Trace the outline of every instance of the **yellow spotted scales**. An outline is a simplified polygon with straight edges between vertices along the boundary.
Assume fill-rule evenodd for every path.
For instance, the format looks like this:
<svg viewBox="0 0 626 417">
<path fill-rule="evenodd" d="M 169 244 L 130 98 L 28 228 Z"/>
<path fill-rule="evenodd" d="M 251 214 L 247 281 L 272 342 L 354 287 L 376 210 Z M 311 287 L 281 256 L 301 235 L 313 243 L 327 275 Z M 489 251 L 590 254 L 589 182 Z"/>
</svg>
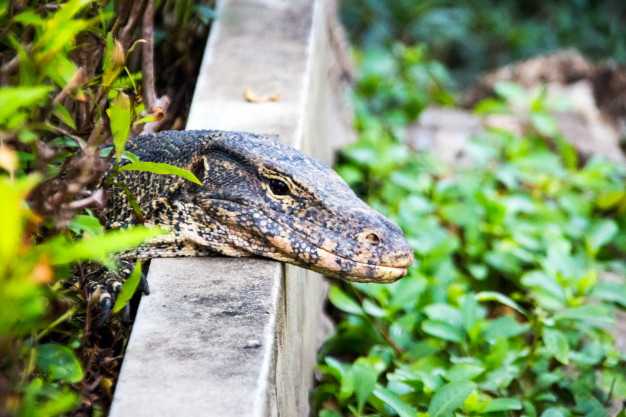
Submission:
<svg viewBox="0 0 626 417">
<path fill-rule="evenodd" d="M 171 229 L 169 234 L 122 255 L 126 260 L 219 254 L 229 256 L 262 256 L 297 265 L 334 277 L 352 281 L 386 283 L 395 281 L 406 274 L 406 267 L 413 263 L 413 254 L 402 232 L 396 225 L 361 201 L 335 172 L 320 162 L 266 136 L 247 133 L 220 131 L 166 131 L 130 139 L 126 148 L 142 161 L 166 163 L 191 171 L 202 182 L 201 186 L 174 175 L 163 175 L 137 171 L 122 171 L 115 180 L 128 188 L 135 196 L 148 226 L 157 225 Z M 105 215 L 108 228 L 119 228 L 139 223 L 121 187 L 111 187 Z"/>
<path fill-rule="evenodd" d="M 199 185 L 175 175 L 164 175 L 141 171 L 121 171 L 113 181 L 119 185 L 104 185 L 108 198 L 104 215 L 108 229 L 122 228 L 140 223 L 121 185 L 133 194 L 142 213 L 144 225 L 165 227 L 170 233 L 120 255 L 123 267 L 120 274 L 98 271 L 87 277 L 88 297 L 98 297 L 101 313 L 97 326 L 107 320 L 113 299 L 120 290 L 122 277 L 129 275 L 135 260 L 143 261 L 156 257 L 180 257 L 222 255 L 238 257 L 247 256 L 260 256 L 297 265 L 333 277 L 351 281 L 390 283 L 406 275 L 406 268 L 413 263 L 414 255 L 402 232 L 396 225 L 361 201 L 335 172 L 324 164 L 266 136 L 248 133 L 221 131 L 167 131 L 130 138 L 125 148 L 144 162 L 166 163 L 192 172 L 203 184 Z M 147 284 L 142 276 L 142 290 L 147 293 Z"/>
<path fill-rule="evenodd" d="M 246 256 L 260 256 L 297 265 L 330 276 L 350 281 L 388 283 L 403 277 L 414 256 L 401 230 L 388 219 L 362 202 L 335 172 L 322 163 L 266 136 L 248 133 L 220 131 L 166 131 L 141 136 L 129 140 L 125 148 L 144 162 L 166 163 L 192 172 L 203 184 L 199 185 L 174 175 L 163 175 L 140 171 L 121 171 L 114 181 L 132 192 L 142 212 L 144 225 L 165 227 L 170 233 L 120 255 L 126 269 L 121 275 L 127 275 L 133 261 L 161 257 L 176 257 L 222 255 L 239 257 Z M 104 186 L 109 199 L 104 213 L 109 230 L 140 224 L 122 187 L 115 185 Z M 95 273 L 88 285 L 88 293 L 99 297 L 105 320 L 112 302 L 111 296 L 119 292 L 121 276 L 109 273 Z"/>
</svg>

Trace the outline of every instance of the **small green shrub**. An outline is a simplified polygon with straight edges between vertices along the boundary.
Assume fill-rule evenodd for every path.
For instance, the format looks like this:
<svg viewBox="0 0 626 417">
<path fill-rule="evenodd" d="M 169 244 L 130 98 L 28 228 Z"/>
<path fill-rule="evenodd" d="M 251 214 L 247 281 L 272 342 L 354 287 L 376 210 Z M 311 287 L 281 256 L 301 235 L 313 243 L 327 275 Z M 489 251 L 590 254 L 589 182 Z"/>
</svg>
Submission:
<svg viewBox="0 0 626 417">
<path fill-rule="evenodd" d="M 528 97 L 513 85 L 498 85 L 499 99 L 479 104 L 482 112 L 510 111 L 510 100 L 526 103 L 528 118 L 523 138 L 502 130 L 492 130 L 473 140 L 466 150 L 473 163 L 472 169 L 446 165 L 425 152 L 413 152 L 401 139 L 401 126 L 389 122 L 389 115 L 404 109 L 380 108 L 375 116 L 363 94 L 357 96 L 358 142 L 346 148 L 337 170 L 371 205 L 394 220 L 404 231 L 416 254 L 416 264 L 405 278 L 391 285 L 361 284 L 331 286 L 329 301 L 342 313 L 334 334 L 320 350 L 322 379 L 313 396 L 321 416 L 406 416 L 499 415 L 554 416 L 606 415 L 612 399 L 626 398 L 626 352 L 617 351 L 610 330 L 615 323 L 615 309 L 626 310 L 626 168 L 596 158 L 580 162 L 574 149 L 562 139 L 550 114 L 552 106 L 541 93 Z"/>
<path fill-rule="evenodd" d="M 164 231 L 142 227 L 120 231 L 105 231 L 95 213 L 105 200 L 99 187 L 106 169 L 112 165 L 109 181 L 121 170 L 118 163 L 124 158 L 135 162 L 122 168 L 180 175 L 193 181 L 193 175 L 176 167 L 147 165 L 123 149 L 131 132 L 138 133 L 145 124 L 162 118 L 184 124 L 184 116 L 170 113 L 179 111 L 186 101 L 175 99 L 169 113 L 163 109 L 150 109 L 141 98 L 139 85 L 143 82 L 143 68 L 138 63 L 138 26 L 147 3 L 84 0 L 12 2 L 0 0 L 0 375 L 0 415 L 53 416 L 78 410 L 91 415 L 102 415 L 106 410 L 129 329 L 115 320 L 106 328 L 96 332 L 91 326 L 96 305 L 87 305 L 81 263 L 95 262 L 114 268 L 113 256 L 119 251 L 131 248 Z M 162 35 L 185 24 L 186 30 L 206 33 L 212 9 L 195 2 L 167 2 L 160 5 L 176 15 L 156 27 Z M 115 307 L 119 310 L 132 294 L 139 275 L 137 268 Z M 200 65 L 181 60 L 167 68 L 174 73 L 183 65 L 189 70 Z M 76 288 L 68 289 L 67 279 L 72 275 L 78 277 Z M 164 52 L 172 49 L 163 35 L 160 40 Z M 183 52 L 196 38 L 187 36 L 188 42 L 178 48 Z M 173 84 L 159 77 L 166 90 Z M 194 77 L 187 77 L 192 86 Z"/>
</svg>

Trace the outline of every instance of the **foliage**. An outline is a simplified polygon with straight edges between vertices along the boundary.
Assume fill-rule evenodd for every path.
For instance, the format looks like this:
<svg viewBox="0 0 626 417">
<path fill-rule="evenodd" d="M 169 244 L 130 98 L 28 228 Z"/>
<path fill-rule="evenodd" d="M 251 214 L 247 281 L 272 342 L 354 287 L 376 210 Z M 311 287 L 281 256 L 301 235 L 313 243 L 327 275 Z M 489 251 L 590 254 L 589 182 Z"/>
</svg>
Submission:
<svg viewBox="0 0 626 417">
<path fill-rule="evenodd" d="M 394 43 L 390 49 L 376 48 L 356 53 L 359 61 L 359 75 L 355 87 L 355 91 L 372 114 L 380 118 L 384 118 L 386 124 L 400 127 L 413 120 L 429 105 L 435 103 L 443 105 L 450 105 L 454 103 L 454 98 L 448 91 L 451 81 L 445 68 L 441 63 L 430 59 L 424 46 L 408 47 L 400 43 Z"/>
<path fill-rule="evenodd" d="M 547 2 L 538 0 L 523 1 L 473 0 L 456 1 L 444 0 L 421 1 L 401 0 L 343 0 L 342 5 L 342 20 L 349 30 L 355 44 L 362 48 L 388 48 L 397 40 L 409 45 L 425 43 L 436 59 L 447 66 L 461 86 L 465 85 L 485 70 L 492 69 L 514 61 L 568 47 L 576 47 L 584 54 L 594 59 L 614 59 L 621 63 L 626 62 L 626 49 L 622 40 L 626 37 L 624 26 L 619 24 L 626 16 L 626 4 L 619 0 L 598 1 L 592 0 L 560 0 Z"/>
<path fill-rule="evenodd" d="M 391 285 L 361 284 L 331 286 L 330 303 L 341 312 L 334 336 L 326 341 L 319 354 L 322 379 L 313 396 L 321 416 L 403 416 L 501 415 L 554 416 L 605 415 L 611 399 L 626 398 L 626 352 L 617 351 L 610 330 L 615 323 L 615 310 L 626 308 L 626 168 L 598 159 L 582 161 L 560 135 L 550 114 L 555 106 L 540 91 L 529 97 L 513 85 L 503 84 L 497 87 L 500 98 L 479 104 L 481 112 L 509 112 L 522 108 L 527 117 L 523 138 L 504 130 L 490 130 L 472 141 L 467 150 L 472 166 L 451 166 L 438 161 L 426 153 L 413 151 L 402 140 L 402 127 L 390 122 L 390 114 L 407 109 L 380 108 L 375 115 L 368 104 L 371 97 L 356 95 L 358 142 L 346 148 L 337 170 L 368 203 L 394 220 L 403 230 L 416 254 L 416 264 L 405 278 Z"/>
<path fill-rule="evenodd" d="M 51 3 L 41 1 L 11 2 L 0 0 L 0 218 L 0 415 L 54 416 L 80 408 L 91 415 L 101 415 L 106 407 L 128 330 L 117 321 L 100 330 L 91 328 L 96 301 L 88 303 L 83 270 L 96 263 L 115 268 L 114 253 L 134 247 L 165 231 L 141 227 L 120 231 L 105 231 L 97 215 L 105 200 L 100 184 L 104 179 L 114 186 L 114 176 L 122 170 L 134 169 L 181 176 L 197 181 L 193 174 L 175 167 L 146 165 L 124 149 L 128 136 L 142 131 L 148 122 L 175 121 L 165 109 L 153 110 L 139 95 L 139 84 L 154 89 L 144 78 L 145 71 L 140 59 L 136 31 L 147 3 L 80 0 Z M 183 24 L 206 35 L 210 8 L 197 3 L 165 2 L 161 5 L 182 14 L 156 27 L 164 33 Z M 119 311 L 131 297 L 142 272 L 137 267 L 116 306 Z M 185 104 L 184 97 L 172 96 L 177 104 L 169 110 L 175 111 Z M 173 69 L 185 64 L 189 69 L 200 64 L 180 61 Z M 168 39 L 161 38 L 158 42 L 168 51 Z M 135 164 L 122 166 L 123 159 Z M 166 87 L 171 83 L 158 81 Z"/>
</svg>

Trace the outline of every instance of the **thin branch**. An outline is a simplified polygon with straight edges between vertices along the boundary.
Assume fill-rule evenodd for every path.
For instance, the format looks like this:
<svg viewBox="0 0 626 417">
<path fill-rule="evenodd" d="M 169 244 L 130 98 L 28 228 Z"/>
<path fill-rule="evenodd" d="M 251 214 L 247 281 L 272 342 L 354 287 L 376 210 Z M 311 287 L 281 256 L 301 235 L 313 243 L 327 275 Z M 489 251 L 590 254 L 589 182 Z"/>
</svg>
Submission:
<svg viewBox="0 0 626 417">
<path fill-rule="evenodd" d="M 15 72 L 19 67 L 19 60 L 18 56 L 14 56 L 11 60 L 4 64 L 0 67 L 0 75 L 3 77 L 7 77 Z"/>
<path fill-rule="evenodd" d="M 142 95 L 147 109 L 151 109 L 155 107 L 157 98 L 154 83 L 154 32 L 153 28 L 154 18 L 154 0 L 148 0 L 146 8 L 144 12 L 142 26 L 142 38 L 146 41 L 142 46 Z"/>
<path fill-rule="evenodd" d="M 394 351 L 400 356 L 402 356 L 404 352 L 391 337 L 391 336 L 385 327 L 375 318 L 366 313 L 364 317 L 369 322 L 374 326 L 387 342 Z M 358 299 L 360 304 L 362 305 L 364 299 L 360 291 L 353 285 L 349 284 Z"/>
<path fill-rule="evenodd" d="M 143 0 L 134 3 L 125 26 L 121 30 L 119 36 L 119 40 L 126 51 L 130 45 L 131 40 L 134 39 L 134 33 L 138 26 L 141 16 L 145 13 L 143 13 L 146 2 Z"/>
<path fill-rule="evenodd" d="M 53 100 L 53 105 L 59 103 L 63 100 L 68 96 L 69 92 L 78 86 L 83 84 L 87 82 L 87 77 L 85 68 L 81 65 L 76 71 L 73 76 L 67 84 L 59 93 Z"/>
<path fill-rule="evenodd" d="M 162 108 L 165 114 L 170 101 L 168 96 L 157 97 L 155 86 L 154 67 L 154 32 L 153 28 L 155 7 L 154 0 L 148 0 L 142 24 L 142 37 L 145 41 L 142 46 L 142 94 L 146 107 L 146 111 L 149 113 L 157 107 Z M 158 121 L 146 123 L 143 127 L 142 134 L 158 131 L 164 119 Z"/>
<path fill-rule="evenodd" d="M 67 208 L 74 210 L 87 207 L 92 207 L 94 206 L 99 207 L 103 206 L 104 199 L 103 190 L 97 190 L 89 197 L 79 200 L 73 201 L 66 205 Z"/>
</svg>

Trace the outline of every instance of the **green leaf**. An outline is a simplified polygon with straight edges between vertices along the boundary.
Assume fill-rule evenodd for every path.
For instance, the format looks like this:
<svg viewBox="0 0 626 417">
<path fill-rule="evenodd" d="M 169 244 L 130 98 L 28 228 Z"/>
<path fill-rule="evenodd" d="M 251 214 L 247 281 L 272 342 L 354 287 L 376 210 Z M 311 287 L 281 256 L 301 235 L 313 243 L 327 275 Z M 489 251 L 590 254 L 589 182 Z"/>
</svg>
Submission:
<svg viewBox="0 0 626 417">
<path fill-rule="evenodd" d="M 133 271 L 129 277 L 125 280 L 118 295 L 113 308 L 113 312 L 116 313 L 122 309 L 133 296 L 140 281 L 142 272 L 141 262 L 138 260 Z"/>
<path fill-rule="evenodd" d="M 500 100 L 492 98 L 488 98 L 481 101 L 475 106 L 473 110 L 475 114 L 483 115 L 488 114 L 506 114 L 511 112 L 511 108 Z"/>
<path fill-rule="evenodd" d="M 130 249 L 140 244 L 146 240 L 152 238 L 168 233 L 165 229 L 157 228 L 135 227 L 130 229 L 122 229 L 110 231 L 100 236 L 96 236 L 88 238 L 83 238 L 74 243 L 70 242 L 66 242 L 64 237 L 60 236 L 38 246 L 38 250 L 44 253 L 47 253 L 51 260 L 53 265 L 61 265 L 76 262 L 91 260 L 106 264 L 110 255 L 121 251 Z"/>
<path fill-rule="evenodd" d="M 468 363 L 458 363 L 451 367 L 447 372 L 445 376 L 448 381 L 453 382 L 458 382 L 467 381 L 472 379 L 476 377 L 485 371 L 485 367 L 472 364 Z"/>
<path fill-rule="evenodd" d="M 587 236 L 587 241 L 592 253 L 596 253 L 601 247 L 613 240 L 618 233 L 619 229 L 614 220 L 606 219 L 592 224 Z"/>
<path fill-rule="evenodd" d="M 626 308 L 626 285 L 618 283 L 613 283 L 608 282 L 604 283 L 601 283 L 595 286 L 591 295 L 606 301 L 613 302 L 620 304 L 624 308 Z"/>
<path fill-rule="evenodd" d="M 84 215 L 78 215 L 70 221 L 69 226 L 70 230 L 75 233 L 79 234 L 83 232 L 88 235 L 93 236 L 103 235 L 103 227 L 100 223 L 98 219 L 92 216 Z"/>
<path fill-rule="evenodd" d="M 57 344 L 50 343 L 37 346 L 36 350 L 35 363 L 38 368 L 43 372 L 49 375 L 50 379 L 71 383 L 75 383 L 80 382 L 83 378 L 83 371 L 79 362 L 71 350 L 64 346 Z"/>
<path fill-rule="evenodd" d="M 456 327 L 460 327 L 463 322 L 463 318 L 458 310 L 447 304 L 443 303 L 435 303 L 427 306 L 423 308 L 423 310 L 429 319 L 433 320 L 444 321 Z"/>
<path fill-rule="evenodd" d="M 579 307 L 566 309 L 559 312 L 554 315 L 554 319 L 559 320 L 568 319 L 579 320 L 595 326 L 604 326 L 609 327 L 614 325 L 615 323 L 614 317 L 612 313 L 606 306 L 593 304 L 595 305 L 587 305 Z"/>
<path fill-rule="evenodd" d="M 54 397 L 45 402 L 38 404 L 37 416 L 54 416 L 63 415 L 75 409 L 79 403 L 78 400 L 79 400 L 78 396 L 75 392 L 62 390 L 55 392 Z"/>
<path fill-rule="evenodd" d="M 569 361 L 568 357 L 569 355 L 569 345 L 564 335 L 559 331 L 555 329 L 547 327 L 543 327 L 543 340 L 549 353 L 556 359 L 564 365 L 568 365 Z"/>
<path fill-rule="evenodd" d="M 541 417 L 565 417 L 565 416 L 561 410 L 557 408 L 547 408 L 541 415 Z"/>
<path fill-rule="evenodd" d="M 464 402 L 467 398 L 476 388 L 476 384 L 472 382 L 467 381 L 463 382 L 455 382 L 444 385 L 437 390 L 430 403 L 428 409 L 428 413 L 429 417 L 452 417 L 455 410 L 463 406 Z"/>
<path fill-rule="evenodd" d="M 550 114 L 544 113 L 534 113 L 530 115 L 530 121 L 534 128 L 541 134 L 545 136 L 552 137 L 556 136 L 559 132 L 558 125 L 555 119 Z"/>
<path fill-rule="evenodd" d="M 110 121 L 111 131 L 113 135 L 113 140 L 116 152 L 116 159 L 118 163 L 121 161 L 121 155 L 123 151 L 130 132 L 131 124 L 131 113 L 132 111 L 129 98 L 126 94 L 119 92 L 113 100 L 111 105 L 107 111 Z"/>
<path fill-rule="evenodd" d="M 439 338 L 450 341 L 458 343 L 463 343 L 465 338 L 462 330 L 446 322 L 438 320 L 425 320 L 422 324 L 422 330 L 426 333 Z"/>
<path fill-rule="evenodd" d="M 23 12 L 14 16 L 13 21 L 23 23 L 29 25 L 36 25 L 41 26 L 44 22 L 43 18 L 33 10 L 27 10 Z"/>
<path fill-rule="evenodd" d="M 324 360 L 328 366 L 330 371 L 329 373 L 335 377 L 340 383 L 345 379 L 346 379 L 349 373 L 349 365 L 344 364 L 336 359 L 332 357 L 327 356 Z"/>
<path fill-rule="evenodd" d="M 521 101 L 525 99 L 527 95 L 523 88 L 519 85 L 514 83 L 508 82 L 496 82 L 494 85 L 494 90 L 499 96 L 504 98 L 509 101 Z"/>
<path fill-rule="evenodd" d="M 133 125 L 141 124 L 144 123 L 153 122 L 156 120 L 155 115 L 148 115 L 133 122 Z"/>
<path fill-rule="evenodd" d="M 597 200 L 596 203 L 598 207 L 604 210 L 610 209 L 612 207 L 616 205 L 621 201 L 624 200 L 626 201 L 626 191 L 613 191 L 602 194 Z"/>
<path fill-rule="evenodd" d="M 478 411 L 481 413 L 486 413 L 502 411 L 515 410 L 521 410 L 522 406 L 520 402 L 516 399 L 512 398 L 497 398 L 490 401 L 483 406 L 482 405 Z"/>
<path fill-rule="evenodd" d="M 124 150 L 121 155 L 122 160 L 128 160 L 132 162 L 139 162 L 139 158 L 133 153 L 129 151 L 125 150 Z M 107 158 L 110 153 L 113 148 L 114 147 L 105 147 L 100 149 L 100 157 L 103 158 Z"/>
<path fill-rule="evenodd" d="M 56 103 L 54 106 L 54 115 L 58 117 L 61 121 L 70 127 L 74 130 L 76 130 L 76 126 L 71 116 L 66 108 L 62 105 L 60 103 Z"/>
<path fill-rule="evenodd" d="M 194 9 L 198 15 L 202 20 L 204 24 L 207 24 L 211 19 L 215 19 L 217 16 L 217 14 L 214 9 L 208 6 L 199 4 L 195 4 Z"/>
<path fill-rule="evenodd" d="M 337 285 L 332 285 L 329 291 L 328 297 L 332 304 L 337 308 L 347 313 L 358 315 L 365 315 L 359 303 L 354 300 L 343 292 Z"/>
<path fill-rule="evenodd" d="M 0 88 L 0 124 L 6 124 L 14 114 L 21 108 L 35 109 L 40 105 L 49 97 L 49 93 L 54 89 L 50 86 L 20 86 L 18 87 L 4 87 Z"/>
<path fill-rule="evenodd" d="M 376 385 L 379 374 L 375 362 L 380 362 L 380 359 L 376 358 L 358 358 L 355 362 L 352 368 L 353 388 L 356 395 L 359 414 L 360 414 L 367 399 L 372 393 Z"/>
<path fill-rule="evenodd" d="M 23 238 L 23 208 L 28 194 L 33 187 L 38 183 L 40 179 L 39 175 L 33 174 L 13 181 L 7 176 L 0 176 L 0 194 L 2 201 L 0 205 L 0 228 L 2 235 L 0 239 L 0 276 L 4 276 L 5 269 L 14 263 L 21 247 L 20 243 Z M 3 277 L 2 283 L 0 286 L 7 285 Z"/>
<path fill-rule="evenodd" d="M 378 306 L 378 305 L 368 298 L 367 298 L 363 300 L 362 305 L 364 311 L 369 315 L 375 317 L 383 317 L 387 316 L 388 312 L 387 310 Z"/>
<path fill-rule="evenodd" d="M 498 319 L 488 321 L 483 323 L 482 331 L 484 339 L 489 340 L 495 340 L 498 338 L 510 338 L 526 332 L 530 329 L 530 324 L 527 323 L 521 324 L 516 321 L 514 317 L 507 315 L 496 318 Z"/>
<path fill-rule="evenodd" d="M 412 407 L 401 399 L 399 395 L 392 391 L 384 388 L 378 388 L 374 390 L 373 394 L 382 401 L 394 410 L 401 417 L 416 417 L 417 411 Z"/>
<path fill-rule="evenodd" d="M 102 85 L 109 88 L 123 69 L 125 65 L 125 55 L 121 44 L 117 40 L 113 38 L 113 33 L 109 32 L 107 36 L 106 49 L 103 61 L 103 66 Z"/>
<path fill-rule="evenodd" d="M 130 170 L 152 172 L 152 173 L 168 175 L 176 175 L 202 186 L 202 183 L 198 180 L 194 174 L 182 168 L 163 163 L 147 162 L 135 162 L 126 165 L 120 168 L 120 171 L 125 171 Z"/>
<path fill-rule="evenodd" d="M 478 301 L 496 301 L 501 303 L 517 311 L 525 316 L 528 316 L 528 312 L 514 301 L 505 295 L 497 292 L 487 291 L 482 291 L 475 296 Z"/>
</svg>

